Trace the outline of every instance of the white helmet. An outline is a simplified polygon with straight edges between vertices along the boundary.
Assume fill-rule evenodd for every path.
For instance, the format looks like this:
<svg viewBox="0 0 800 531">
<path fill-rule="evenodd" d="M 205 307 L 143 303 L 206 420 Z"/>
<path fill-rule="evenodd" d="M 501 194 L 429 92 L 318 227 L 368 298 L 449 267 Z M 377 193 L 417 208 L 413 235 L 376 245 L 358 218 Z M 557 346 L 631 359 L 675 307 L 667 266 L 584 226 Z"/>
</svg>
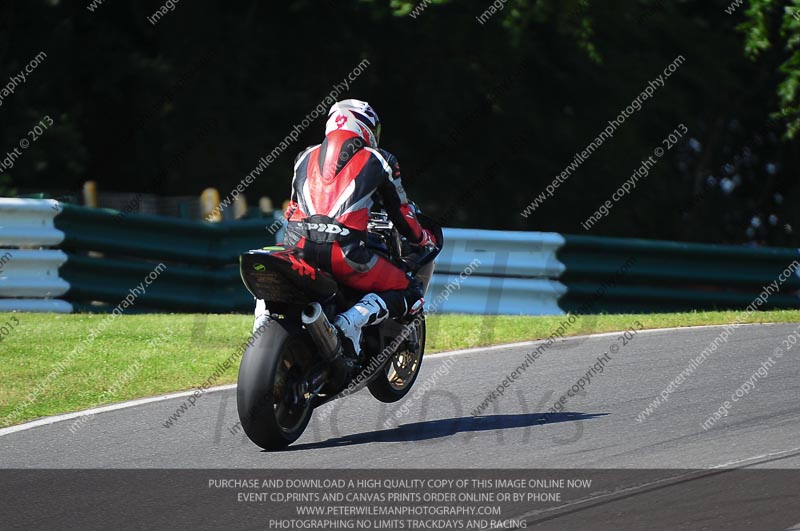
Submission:
<svg viewBox="0 0 800 531">
<path fill-rule="evenodd" d="M 325 134 L 327 135 L 334 130 L 346 130 L 351 131 L 359 135 L 373 148 L 377 148 L 380 137 L 381 125 L 377 114 L 367 102 L 355 99 L 348 99 L 336 103 L 330 108 Z"/>
</svg>

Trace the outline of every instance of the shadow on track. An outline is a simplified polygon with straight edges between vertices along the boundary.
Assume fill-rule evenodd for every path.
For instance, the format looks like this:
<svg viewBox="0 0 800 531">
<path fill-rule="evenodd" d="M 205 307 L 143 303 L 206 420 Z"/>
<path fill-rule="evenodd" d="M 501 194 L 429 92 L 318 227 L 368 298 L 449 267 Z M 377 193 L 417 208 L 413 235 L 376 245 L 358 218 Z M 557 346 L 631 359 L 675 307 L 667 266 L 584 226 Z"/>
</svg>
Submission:
<svg viewBox="0 0 800 531">
<path fill-rule="evenodd" d="M 380 442 L 405 442 L 429 440 L 448 436 L 463 432 L 490 431 L 564 422 L 572 422 L 582 420 L 590 420 L 607 414 L 589 414 L 570 412 L 563 412 L 555 414 L 538 413 L 503 415 L 471 416 L 411 423 L 384 430 L 347 435 L 319 442 L 301 444 L 288 447 L 285 451 L 310 450 Z"/>
</svg>

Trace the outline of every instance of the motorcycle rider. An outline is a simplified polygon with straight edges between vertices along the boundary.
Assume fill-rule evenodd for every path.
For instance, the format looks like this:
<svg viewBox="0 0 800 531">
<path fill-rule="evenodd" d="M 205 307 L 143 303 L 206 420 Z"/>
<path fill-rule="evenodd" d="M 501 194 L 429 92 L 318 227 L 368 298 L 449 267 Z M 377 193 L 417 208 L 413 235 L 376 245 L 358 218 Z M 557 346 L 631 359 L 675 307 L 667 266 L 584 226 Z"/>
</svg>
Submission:
<svg viewBox="0 0 800 531">
<path fill-rule="evenodd" d="M 435 237 L 420 225 L 402 185 L 399 164 L 395 156 L 379 147 L 381 125 L 377 114 L 367 102 L 353 99 L 336 102 L 330 109 L 323 142 L 305 150 L 295 159 L 291 198 L 285 214 L 288 222 L 284 244 L 302 249 L 303 256 L 330 273 L 342 284 L 366 294 L 351 308 L 335 317 L 333 323 L 339 331 L 347 355 L 358 357 L 361 352 L 361 330 L 363 326 L 375 325 L 390 317 L 399 317 L 421 311 L 423 304 L 421 283 L 411 278 L 404 270 L 366 247 L 367 227 L 373 206 L 381 206 L 400 233 L 411 243 L 420 247 L 435 246 Z"/>
</svg>

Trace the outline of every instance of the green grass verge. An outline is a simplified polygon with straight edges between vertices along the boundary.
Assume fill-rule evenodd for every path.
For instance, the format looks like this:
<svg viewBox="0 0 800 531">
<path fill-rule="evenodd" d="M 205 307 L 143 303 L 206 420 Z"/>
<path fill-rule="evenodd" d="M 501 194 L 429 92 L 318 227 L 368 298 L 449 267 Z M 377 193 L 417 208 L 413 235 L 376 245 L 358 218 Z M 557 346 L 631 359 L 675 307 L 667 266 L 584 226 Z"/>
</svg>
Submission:
<svg viewBox="0 0 800 531">
<path fill-rule="evenodd" d="M 219 364 L 233 354 L 248 337 L 252 320 L 250 316 L 230 315 L 126 315 L 113 319 L 106 315 L 0 314 L 0 368 L 0 428 L 36 418 L 136 398 L 198 387 L 207 381 Z M 429 318 L 427 353 L 544 338 L 556 330 L 565 317 L 435 315 Z M 624 330 L 636 319 L 647 328 L 733 323 L 739 312 L 698 312 L 676 314 L 608 315 L 581 316 L 564 332 L 568 336 Z M 771 311 L 754 314 L 748 322 L 800 322 L 800 311 Z M 239 360 L 212 385 L 235 383 Z M 34 389 L 39 389 L 34 401 L 27 398 Z"/>
</svg>

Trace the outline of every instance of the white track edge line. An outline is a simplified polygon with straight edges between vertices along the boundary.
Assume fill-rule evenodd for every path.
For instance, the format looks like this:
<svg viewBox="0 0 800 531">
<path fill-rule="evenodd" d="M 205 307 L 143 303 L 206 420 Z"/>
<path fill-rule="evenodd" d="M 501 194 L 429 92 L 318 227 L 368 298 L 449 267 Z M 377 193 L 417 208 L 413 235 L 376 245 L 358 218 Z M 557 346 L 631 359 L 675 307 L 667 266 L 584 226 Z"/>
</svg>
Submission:
<svg viewBox="0 0 800 531">
<path fill-rule="evenodd" d="M 527 346 L 532 346 L 547 340 L 545 339 L 539 339 L 513 343 L 507 343 L 489 346 L 475 347 L 424 355 L 428 359 L 438 357 L 444 357 L 486 351 L 492 351 L 507 348 L 511 348 Z M 647 333 L 677 331 L 713 328 L 720 328 L 731 325 L 729 324 L 711 325 L 702 325 L 681 327 L 657 328 L 639 330 L 638 333 Z M 614 336 L 625 331 L 617 331 L 571 336 L 557 339 L 557 342 L 563 342 L 581 339 L 590 339 Z M 792 323 L 781 323 L 766 322 L 762 323 L 743 323 L 738 326 L 768 325 L 783 324 L 794 324 Z"/>
<path fill-rule="evenodd" d="M 152 397 L 142 398 L 60 415 L 45 417 L 21 424 L 0 429 L 0 437 L 43 426 L 74 419 L 90 414 L 99 414 L 177 398 L 192 396 L 197 390 L 191 390 Z M 539 339 L 529 341 L 463 349 L 426 355 L 426 358 L 432 358 L 445 357 L 526 346 L 531 346 L 546 340 Z M 646 329 L 639 332 L 642 333 L 688 330 L 725 327 L 729 324 Z M 608 337 L 620 333 L 620 331 L 609 332 L 576 336 L 569 336 L 559 340 L 562 342 L 579 339 Z M 206 389 L 205 393 L 219 392 L 236 388 L 236 384 L 227 384 Z M 739 326 L 782 324 L 788 323 L 744 323 Z"/>
<path fill-rule="evenodd" d="M 190 396 L 194 394 L 197 390 L 193 390 L 137 399 L 79 411 L 42 418 L 18 425 L 0 429 L 0 437 L 6 435 L 22 431 L 78 418 L 86 415 L 104 413 L 133 407 L 141 405 Z M 236 384 L 227 384 L 206 389 L 204 394 L 215 392 L 223 391 L 236 388 Z"/>
</svg>

